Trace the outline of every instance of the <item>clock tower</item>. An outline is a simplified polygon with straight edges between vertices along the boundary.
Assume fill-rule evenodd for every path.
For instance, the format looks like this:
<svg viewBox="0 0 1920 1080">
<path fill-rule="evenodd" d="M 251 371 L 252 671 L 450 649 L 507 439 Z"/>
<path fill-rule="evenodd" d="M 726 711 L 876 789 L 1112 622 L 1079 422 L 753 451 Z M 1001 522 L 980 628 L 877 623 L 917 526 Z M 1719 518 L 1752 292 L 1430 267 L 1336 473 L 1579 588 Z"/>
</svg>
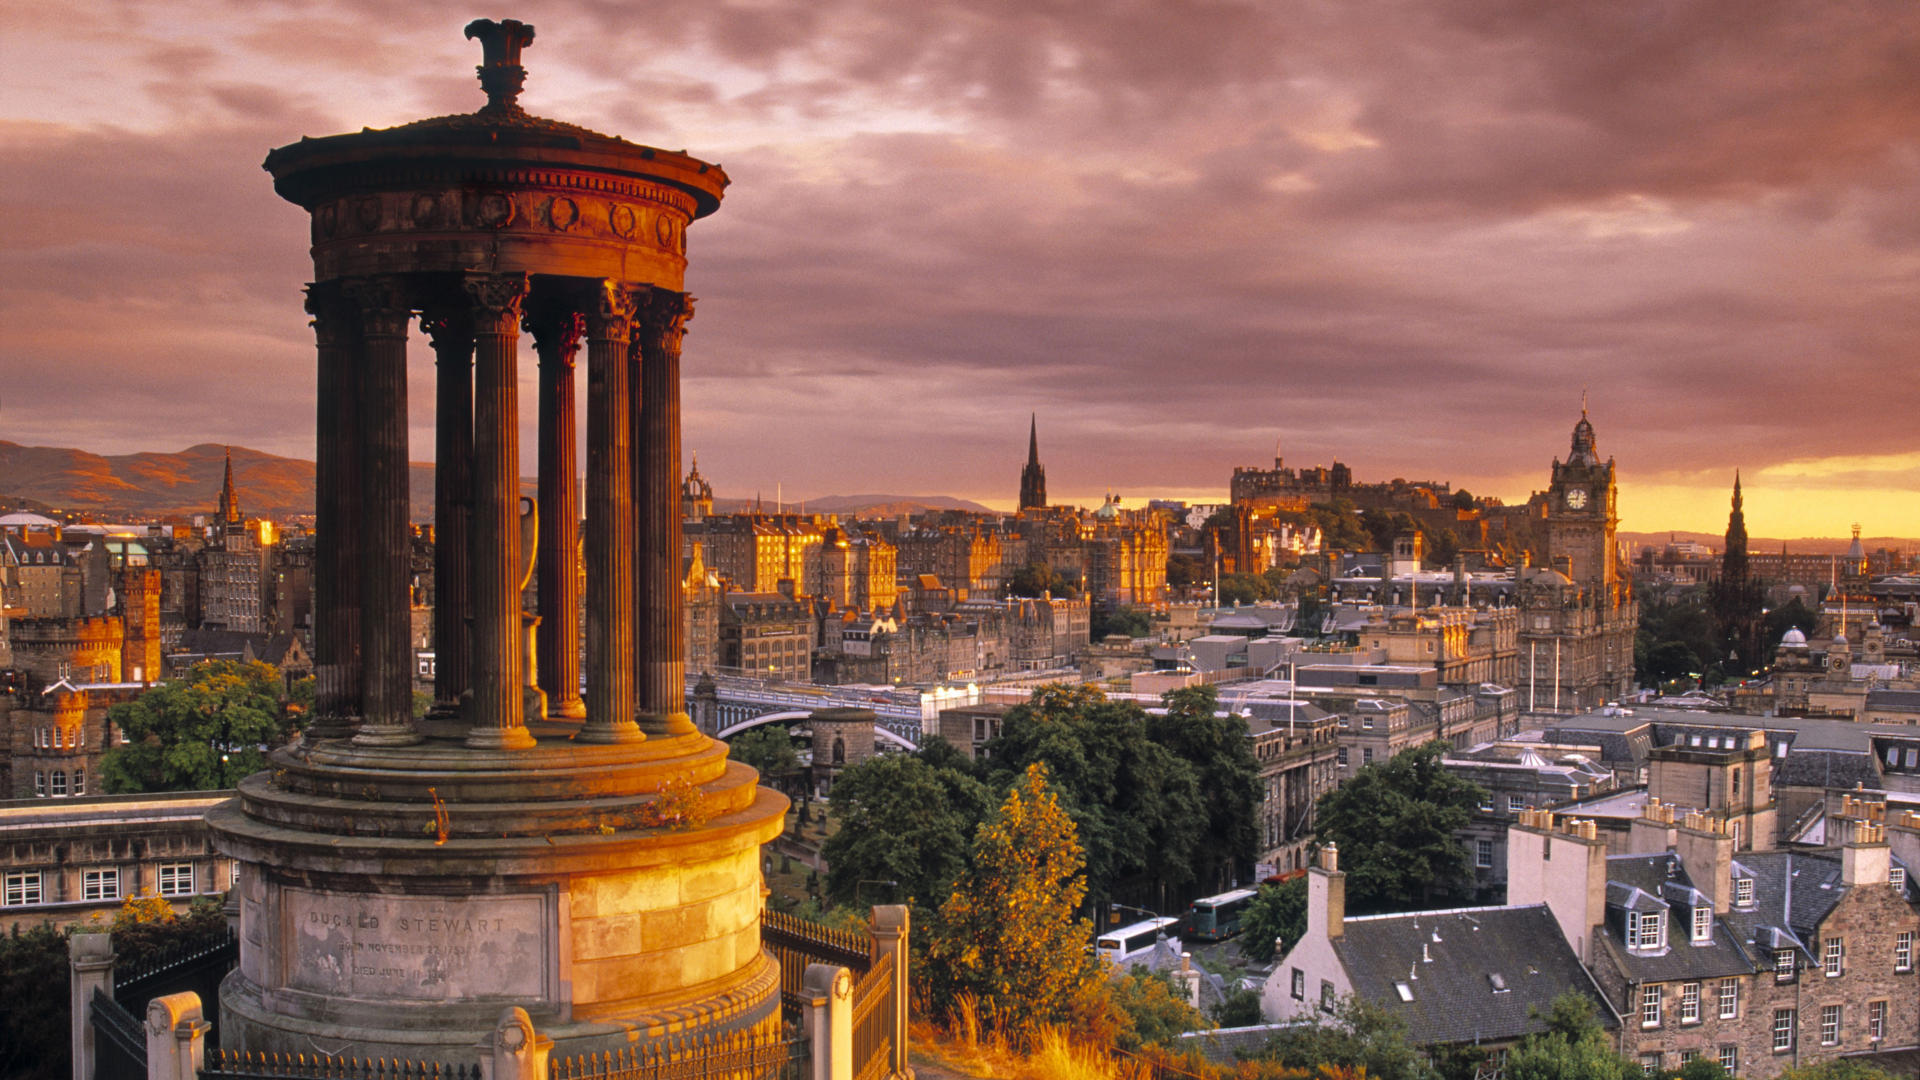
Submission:
<svg viewBox="0 0 1920 1080">
<path fill-rule="evenodd" d="M 1547 553 L 1549 566 L 1561 566 L 1560 559 L 1568 560 L 1567 576 L 1611 607 L 1619 602 L 1621 578 L 1614 544 L 1617 519 L 1615 468 L 1612 458 L 1602 462 L 1596 453 L 1594 431 L 1584 408 L 1573 430 L 1570 457 L 1565 463 L 1555 459 L 1548 496 L 1547 521 Z"/>
</svg>

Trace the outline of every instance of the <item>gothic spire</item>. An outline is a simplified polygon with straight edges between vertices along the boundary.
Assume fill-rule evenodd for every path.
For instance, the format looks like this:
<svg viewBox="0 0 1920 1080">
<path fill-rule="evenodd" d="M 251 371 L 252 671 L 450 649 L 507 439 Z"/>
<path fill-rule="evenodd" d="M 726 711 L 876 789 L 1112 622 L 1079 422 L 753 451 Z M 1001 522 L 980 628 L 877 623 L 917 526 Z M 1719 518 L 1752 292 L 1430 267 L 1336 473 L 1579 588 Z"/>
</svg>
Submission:
<svg viewBox="0 0 1920 1080">
<path fill-rule="evenodd" d="M 223 524 L 237 524 L 241 520 L 233 474 L 230 445 L 225 448 L 225 468 L 223 482 L 219 497 L 218 513 Z"/>
<path fill-rule="evenodd" d="M 1030 414 L 1030 432 L 1029 457 L 1021 475 L 1019 510 L 1044 508 L 1046 504 L 1045 475 L 1038 456 L 1037 439 L 1037 414 Z"/>
</svg>

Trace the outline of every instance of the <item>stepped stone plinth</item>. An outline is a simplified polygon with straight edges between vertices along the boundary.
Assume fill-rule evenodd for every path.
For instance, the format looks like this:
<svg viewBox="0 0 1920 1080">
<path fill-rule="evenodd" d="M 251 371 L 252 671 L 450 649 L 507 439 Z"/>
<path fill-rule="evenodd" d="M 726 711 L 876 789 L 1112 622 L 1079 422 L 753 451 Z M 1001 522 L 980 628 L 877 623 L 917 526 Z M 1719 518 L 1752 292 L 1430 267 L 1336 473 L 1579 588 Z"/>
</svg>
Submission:
<svg viewBox="0 0 1920 1080">
<path fill-rule="evenodd" d="M 476 113 L 298 142 L 273 151 L 265 162 L 280 194 L 311 212 L 315 280 L 307 292 L 317 344 L 316 710 L 305 736 L 208 817 L 221 849 L 240 861 L 241 963 L 221 991 L 226 1050 L 467 1061 L 507 1006 L 522 1006 L 559 1055 L 621 1048 L 669 1035 L 769 1028 L 779 1024 L 778 968 L 761 946 L 759 846 L 778 835 L 787 803 L 686 718 L 679 580 L 679 358 L 692 300 L 683 291 L 687 226 L 717 209 L 727 178 L 716 165 L 529 115 L 516 103 L 532 26 L 480 19 L 466 28 L 485 48 L 479 76 L 490 101 Z M 436 702 L 424 720 L 412 716 L 408 580 L 406 345 L 417 316 L 436 354 Z M 584 342 L 588 367 L 584 599 L 570 564 L 580 525 L 566 509 L 538 515 L 537 559 L 520 536 L 518 336 L 531 333 L 539 371 L 540 493 L 550 507 L 576 505 L 574 363 Z M 520 597 L 530 561 L 547 563 L 540 580 L 539 678 L 547 714 L 530 716 Z M 585 599 L 585 666 L 570 632 Z"/>
</svg>

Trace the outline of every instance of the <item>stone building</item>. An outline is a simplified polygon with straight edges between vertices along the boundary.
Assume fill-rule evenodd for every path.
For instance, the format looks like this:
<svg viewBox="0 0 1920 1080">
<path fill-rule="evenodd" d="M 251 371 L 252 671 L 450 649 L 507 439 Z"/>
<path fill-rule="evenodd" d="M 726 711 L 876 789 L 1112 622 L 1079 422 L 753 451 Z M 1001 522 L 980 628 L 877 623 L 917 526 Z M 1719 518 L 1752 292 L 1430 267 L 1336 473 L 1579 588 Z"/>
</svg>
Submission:
<svg viewBox="0 0 1920 1080">
<path fill-rule="evenodd" d="M 1914 946 L 1920 923 L 1903 867 L 1893 865 L 1883 827 L 1871 820 L 1852 821 L 1845 844 L 1821 853 L 1740 852 L 1721 820 L 1695 813 L 1678 823 L 1667 851 L 1610 856 L 1589 821 L 1557 822 L 1551 813 L 1529 812 L 1514 826 L 1510 849 L 1509 902 L 1545 902 L 1621 1019 L 1621 1049 L 1654 1072 L 1704 1056 L 1743 1076 L 1769 1077 L 1785 1068 L 1914 1044 L 1920 1037 L 1920 997 L 1914 993 Z"/>
<path fill-rule="evenodd" d="M 823 796 L 829 793 L 835 779 L 845 770 L 873 757 L 875 753 L 874 727 L 876 718 L 873 710 L 858 708 L 828 708 L 813 710 L 808 719 L 812 742 L 812 760 L 809 769 L 809 784 L 815 793 Z"/>
<path fill-rule="evenodd" d="M 271 607 L 275 591 L 273 527 L 269 522 L 242 519 L 229 449 L 216 519 L 212 525 L 209 545 L 200 552 L 200 625 L 205 628 L 267 634 L 276 620 Z"/>
<path fill-rule="evenodd" d="M 726 591 L 718 603 L 719 667 L 784 681 L 807 682 L 812 678 L 812 655 L 815 645 L 815 626 L 810 607 L 788 591 L 758 592 Z"/>
<path fill-rule="evenodd" d="M 1241 704 L 1236 709 L 1245 713 L 1262 791 L 1256 812 L 1259 847 L 1256 862 L 1276 874 L 1291 875 L 1306 870 L 1313 838 L 1315 808 L 1319 797 L 1337 786 L 1342 776 L 1337 761 L 1342 716 L 1304 701 L 1285 700 Z"/>
<path fill-rule="evenodd" d="M 1030 417 L 1030 436 L 1029 455 L 1021 474 L 1018 509 L 1022 511 L 1046 508 L 1047 502 L 1045 472 L 1040 462 L 1037 447 L 1037 413 Z"/>
<path fill-rule="evenodd" d="M 110 922 L 125 898 L 141 895 L 165 897 L 180 912 L 194 896 L 221 896 L 234 884 L 233 861 L 214 850 L 204 818 L 207 810 L 228 798 L 227 793 L 170 793 L 76 798 L 54 803 L 39 801 L 0 803 L 0 932 L 40 925 L 66 927 L 98 916 Z"/>
</svg>

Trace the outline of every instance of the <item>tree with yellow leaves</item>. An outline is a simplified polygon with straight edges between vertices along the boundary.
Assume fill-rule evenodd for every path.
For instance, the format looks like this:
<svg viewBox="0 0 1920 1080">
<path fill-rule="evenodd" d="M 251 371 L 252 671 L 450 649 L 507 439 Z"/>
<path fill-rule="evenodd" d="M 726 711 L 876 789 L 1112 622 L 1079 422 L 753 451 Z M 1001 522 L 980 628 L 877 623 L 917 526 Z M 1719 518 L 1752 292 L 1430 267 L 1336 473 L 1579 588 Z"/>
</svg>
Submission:
<svg viewBox="0 0 1920 1080">
<path fill-rule="evenodd" d="M 928 973 L 934 1007 L 951 1015 L 962 1000 L 971 1000 L 983 1024 L 1022 1041 L 1044 1024 L 1109 1025 L 1107 993 L 1095 959 L 1087 949 L 1093 935 L 1090 922 L 1075 915 L 1085 895 L 1084 857 L 1073 822 L 1048 788 L 1045 765 L 1030 765 L 994 815 L 975 834 L 971 862 L 942 906 L 928 948 Z"/>
</svg>

